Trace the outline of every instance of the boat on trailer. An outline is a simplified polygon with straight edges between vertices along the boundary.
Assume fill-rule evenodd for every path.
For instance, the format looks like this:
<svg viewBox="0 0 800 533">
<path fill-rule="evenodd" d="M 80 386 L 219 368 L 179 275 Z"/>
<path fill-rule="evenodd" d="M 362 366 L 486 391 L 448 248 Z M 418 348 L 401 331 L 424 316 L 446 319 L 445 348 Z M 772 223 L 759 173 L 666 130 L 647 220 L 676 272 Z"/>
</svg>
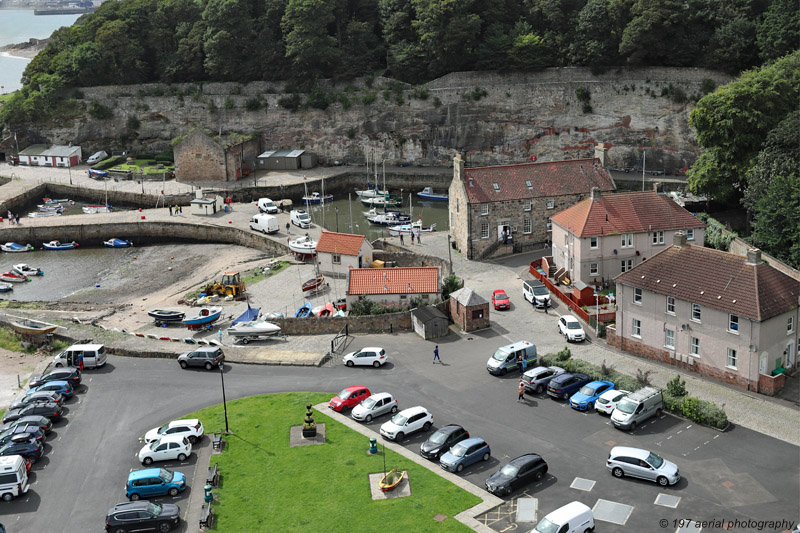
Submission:
<svg viewBox="0 0 800 533">
<path fill-rule="evenodd" d="M 251 340 L 256 340 L 261 337 L 268 337 L 277 335 L 281 332 L 281 328 L 277 325 L 262 319 L 259 319 L 247 322 L 241 322 L 232 326 L 227 330 L 228 334 L 244 344 L 246 344 Z"/>
<path fill-rule="evenodd" d="M 291 251 L 296 254 L 312 256 L 316 255 L 316 251 L 317 241 L 312 240 L 309 236 L 302 236 L 297 239 L 289 241 L 288 246 Z"/>
<path fill-rule="evenodd" d="M 156 309 L 148 312 L 148 316 L 152 317 L 157 325 L 161 325 L 173 322 L 180 322 L 184 320 L 185 314 L 184 312 L 178 310 L 162 309 Z"/>
<path fill-rule="evenodd" d="M 220 306 L 214 306 L 210 307 L 202 307 L 197 315 L 185 318 L 183 322 L 190 330 L 199 329 L 208 326 L 219 319 L 223 308 Z"/>
</svg>

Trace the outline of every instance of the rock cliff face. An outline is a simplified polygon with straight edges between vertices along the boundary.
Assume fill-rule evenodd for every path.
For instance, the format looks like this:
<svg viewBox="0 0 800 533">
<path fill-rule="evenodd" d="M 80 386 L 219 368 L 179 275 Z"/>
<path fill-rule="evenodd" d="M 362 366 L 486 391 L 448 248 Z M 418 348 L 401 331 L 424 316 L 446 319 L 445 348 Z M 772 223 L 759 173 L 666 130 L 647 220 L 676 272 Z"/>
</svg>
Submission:
<svg viewBox="0 0 800 533">
<path fill-rule="evenodd" d="M 30 127 L 30 133 L 54 143 L 82 144 L 86 153 L 101 149 L 120 148 L 154 151 L 166 149 L 172 139 L 200 127 L 216 132 L 260 133 L 262 149 L 300 148 L 317 152 L 322 161 L 362 162 L 366 158 L 429 165 L 450 164 L 455 151 L 464 153 L 469 165 L 517 162 L 536 156 L 543 161 L 592 156 L 595 143 L 608 144 L 607 165 L 618 167 L 635 166 L 643 150 L 647 150 L 647 168 L 673 171 L 691 164 L 700 152 L 688 123 L 691 102 L 701 95 L 702 80 L 712 80 L 717 86 L 731 80 L 721 73 L 694 69 L 619 69 L 594 76 L 588 69 L 566 68 L 530 73 L 463 72 L 451 74 L 416 88 L 379 78 L 369 88 L 361 81 L 349 86 L 321 85 L 336 101 L 323 110 L 305 107 L 293 112 L 281 107 L 282 87 L 258 81 L 245 85 L 226 83 L 90 87 L 81 90 L 87 108 L 93 101 L 113 109 L 114 118 L 95 121 L 87 114 L 59 120 L 56 126 Z M 140 126 L 134 131 L 128 130 L 128 117 L 137 117 Z"/>
</svg>

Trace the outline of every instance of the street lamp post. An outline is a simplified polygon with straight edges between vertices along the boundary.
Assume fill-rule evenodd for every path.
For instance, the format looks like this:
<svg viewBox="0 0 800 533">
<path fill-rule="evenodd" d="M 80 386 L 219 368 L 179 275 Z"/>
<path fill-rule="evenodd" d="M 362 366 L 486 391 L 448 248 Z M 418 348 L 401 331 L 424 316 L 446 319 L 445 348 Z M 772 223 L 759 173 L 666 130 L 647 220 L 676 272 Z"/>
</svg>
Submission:
<svg viewBox="0 0 800 533">
<path fill-rule="evenodd" d="M 599 334 L 599 293 L 597 292 L 597 288 L 595 288 L 594 294 L 596 298 L 596 329 L 595 333 L 597 337 Z"/>
<path fill-rule="evenodd" d="M 224 377 L 224 372 L 223 370 L 224 366 L 224 362 L 220 362 L 219 366 L 222 386 L 223 401 L 225 421 L 225 429 L 226 433 L 229 433 L 229 429 L 228 420 L 226 398 L 225 392 Z"/>
<path fill-rule="evenodd" d="M 337 234 L 339 232 L 338 219 L 338 207 L 335 207 L 336 221 L 336 230 Z"/>
</svg>

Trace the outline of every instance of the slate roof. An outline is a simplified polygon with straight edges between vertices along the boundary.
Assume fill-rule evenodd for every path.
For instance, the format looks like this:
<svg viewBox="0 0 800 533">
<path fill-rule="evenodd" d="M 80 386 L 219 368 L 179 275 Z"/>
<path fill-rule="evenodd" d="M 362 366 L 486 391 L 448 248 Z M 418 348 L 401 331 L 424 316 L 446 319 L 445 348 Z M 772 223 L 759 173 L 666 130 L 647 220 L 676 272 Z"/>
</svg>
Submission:
<svg viewBox="0 0 800 533">
<path fill-rule="evenodd" d="M 552 197 L 577 194 L 588 194 L 593 187 L 597 187 L 603 192 L 615 191 L 615 184 L 606 170 L 599 163 L 599 159 L 587 159 L 503 165 L 489 167 L 467 168 L 464 172 L 464 186 L 467 193 L 469 203 L 483 203 L 532 198 Z M 493 187 L 496 182 L 498 188 Z M 527 182 L 531 184 L 529 188 Z"/>
<path fill-rule="evenodd" d="M 652 191 L 644 191 L 602 195 L 596 200 L 588 198 L 550 217 L 552 221 L 579 237 L 663 230 L 669 230 L 689 228 L 703 228 L 705 224 L 685 209 L 669 198 Z"/>
<path fill-rule="evenodd" d="M 348 295 L 409 294 L 439 293 L 439 267 L 397 267 L 380 269 L 372 268 L 349 269 Z"/>
<path fill-rule="evenodd" d="M 76 154 L 80 150 L 79 146 L 54 145 L 41 154 L 42 155 L 50 157 L 69 157 Z"/>
<path fill-rule="evenodd" d="M 488 304 L 489 302 L 469 288 L 465 287 L 451 293 L 449 297 L 454 299 L 466 307 Z"/>
<path fill-rule="evenodd" d="M 615 278 L 616 282 L 661 294 L 758 321 L 763 321 L 797 307 L 800 293 L 800 281 L 796 280 L 763 262 L 757 265 L 746 265 L 747 258 L 726 252 L 695 245 L 686 244 L 680 247 L 670 246 Z"/>
<path fill-rule="evenodd" d="M 334 253 L 342 255 L 357 256 L 362 245 L 365 239 L 365 235 L 360 235 L 340 233 L 323 231 L 316 247 L 316 252 L 321 252 Z"/>
<path fill-rule="evenodd" d="M 424 324 L 425 324 L 435 319 L 440 319 L 448 321 L 447 315 L 445 315 L 435 307 L 431 306 L 426 306 L 424 307 L 417 308 L 411 311 L 411 314 Z"/>
<path fill-rule="evenodd" d="M 38 156 L 43 154 L 47 149 L 47 145 L 43 144 L 36 144 L 29 146 L 18 153 L 21 156 Z"/>
</svg>

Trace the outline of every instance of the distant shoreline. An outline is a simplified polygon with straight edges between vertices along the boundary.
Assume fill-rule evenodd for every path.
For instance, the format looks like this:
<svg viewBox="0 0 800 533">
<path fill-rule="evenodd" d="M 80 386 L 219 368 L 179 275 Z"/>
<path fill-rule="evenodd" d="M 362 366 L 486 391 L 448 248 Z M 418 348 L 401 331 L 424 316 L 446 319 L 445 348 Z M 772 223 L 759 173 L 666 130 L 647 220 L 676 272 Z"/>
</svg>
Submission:
<svg viewBox="0 0 800 533">
<path fill-rule="evenodd" d="M 37 40 L 35 44 L 30 42 L 11 44 L 0 47 L 0 53 L 4 53 L 6 56 L 30 60 L 34 58 L 39 52 L 45 48 L 47 44 L 47 40 Z"/>
</svg>

